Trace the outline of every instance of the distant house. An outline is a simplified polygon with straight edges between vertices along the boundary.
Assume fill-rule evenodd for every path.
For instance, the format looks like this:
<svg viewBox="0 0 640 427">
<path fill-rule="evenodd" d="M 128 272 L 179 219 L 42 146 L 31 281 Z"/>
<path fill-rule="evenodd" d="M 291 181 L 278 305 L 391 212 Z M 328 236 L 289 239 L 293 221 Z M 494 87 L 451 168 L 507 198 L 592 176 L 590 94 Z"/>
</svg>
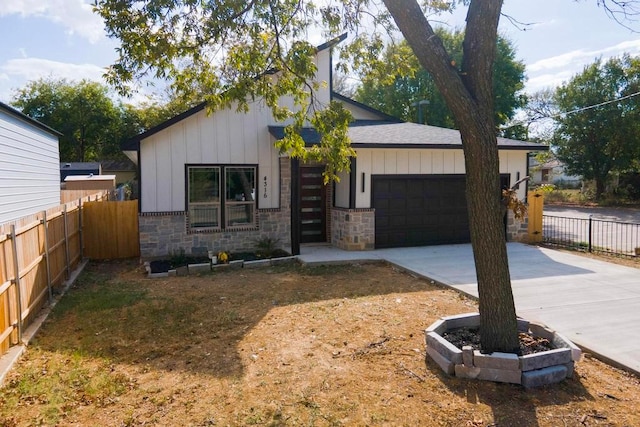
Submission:
<svg viewBox="0 0 640 427">
<path fill-rule="evenodd" d="M 68 176 L 77 176 L 100 175 L 102 174 L 102 170 L 100 162 L 64 162 L 60 164 L 60 182 L 64 182 Z"/>
<path fill-rule="evenodd" d="M 103 174 L 116 176 L 116 187 L 135 180 L 136 176 L 136 166 L 131 160 L 127 159 L 125 160 L 111 160 L 101 161 L 102 171 Z"/>
<path fill-rule="evenodd" d="M 317 93 L 316 99 L 325 105 L 331 100 L 341 102 L 355 118 L 349 130 L 351 145 L 358 155 L 351 159 L 350 172 L 341 174 L 339 182 L 325 186 L 322 175 L 324 165 L 303 163 L 280 152 L 273 145 L 286 134 L 284 124 L 275 120 L 270 111 L 259 101 L 251 102 L 248 112 L 239 112 L 233 107 L 208 114 L 203 103 L 137 136 L 123 146 L 124 153 L 137 164 L 139 181 L 139 226 L 141 256 L 146 257 L 162 256 L 182 250 L 188 253 L 252 250 L 260 239 L 272 239 L 294 254 L 299 253 L 300 245 L 311 243 L 327 243 L 346 250 L 356 250 L 470 242 L 470 236 L 465 193 L 465 163 L 459 131 L 455 130 L 404 122 L 334 92 L 331 87 L 331 48 L 336 40 L 316 47 L 317 80 L 327 82 Z M 548 149 L 538 144 L 498 137 L 501 180 L 506 187 L 527 174 L 527 153 Z M 309 146 L 319 141 L 319 135 L 312 128 L 304 128 L 300 134 Z M 523 199 L 527 191 L 522 185 L 518 194 Z"/>
<path fill-rule="evenodd" d="M 60 204 L 59 139 L 61 134 L 55 130 L 25 115 L 0 101 L 0 224 L 42 211 Z"/>
<path fill-rule="evenodd" d="M 89 175 L 73 175 L 66 177 L 64 182 L 66 190 L 105 190 L 110 191 L 115 189 L 116 185 L 116 175 L 95 175 L 91 174 Z"/>
<path fill-rule="evenodd" d="M 564 163 L 557 159 L 552 159 L 540 164 L 534 157 L 530 157 L 529 164 L 531 180 L 531 184 L 535 185 L 548 184 L 553 184 L 562 188 L 579 188 L 582 183 L 582 177 L 568 174 L 567 175 Z"/>
</svg>

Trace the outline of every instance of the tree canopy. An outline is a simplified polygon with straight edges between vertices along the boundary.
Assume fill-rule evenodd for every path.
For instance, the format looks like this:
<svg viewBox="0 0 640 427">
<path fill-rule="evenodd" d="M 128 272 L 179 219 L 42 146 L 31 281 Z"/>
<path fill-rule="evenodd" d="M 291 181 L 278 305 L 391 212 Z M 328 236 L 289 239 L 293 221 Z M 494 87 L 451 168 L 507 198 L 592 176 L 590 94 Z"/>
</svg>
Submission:
<svg viewBox="0 0 640 427">
<path fill-rule="evenodd" d="M 640 92 L 640 59 L 625 55 L 618 58 L 613 58 L 606 61 L 598 60 L 584 68 L 582 72 L 557 89 L 554 97 L 558 110 L 564 112 L 556 118 L 557 124 L 552 141 L 558 158 L 564 162 L 570 174 L 581 175 L 586 179 L 596 181 L 596 199 L 600 198 L 612 172 L 622 173 L 638 166 L 637 162 L 640 157 L 640 113 L 638 93 Z"/>
<path fill-rule="evenodd" d="M 60 79 L 39 79 L 28 83 L 15 93 L 12 105 L 31 117 L 61 132 L 59 148 L 61 161 L 80 161 L 118 160 L 125 158 L 120 148 L 122 142 L 186 110 L 195 104 L 194 100 L 181 97 L 168 90 L 163 101 L 153 100 L 135 105 L 117 101 L 111 96 L 109 87 L 97 82 L 84 80 L 77 82 Z"/>
<path fill-rule="evenodd" d="M 84 80 L 77 83 L 61 79 L 41 79 L 27 83 L 25 87 L 17 91 L 12 104 L 25 114 L 61 132 L 60 143 L 60 157 L 62 161 L 90 161 L 121 158 L 122 154 L 119 145 L 126 130 L 121 127 L 123 113 L 109 96 L 107 87 L 96 82 Z"/>
<path fill-rule="evenodd" d="M 304 158 L 312 155 L 327 162 L 329 174 L 349 166 L 348 156 L 354 155 L 346 135 L 350 114 L 337 103 L 321 106 L 313 95 L 319 83 L 313 81 L 316 69 L 313 59 L 315 48 L 308 41 L 309 32 L 321 27 L 329 38 L 350 30 L 354 37 L 342 49 L 343 66 L 356 68 L 379 59 L 389 35 L 401 33 L 421 65 L 431 76 L 459 128 L 465 156 L 468 213 L 478 284 L 482 347 L 484 351 L 519 352 L 519 342 L 505 241 L 495 120 L 493 75 L 498 41 L 497 31 L 502 9 L 503 0 L 452 0 L 448 1 L 386 0 L 336 0 L 318 3 L 295 0 L 207 1 L 177 0 L 96 0 L 95 9 L 103 17 L 109 35 L 120 40 L 119 58 L 109 71 L 109 81 L 124 90 L 132 80 L 142 77 L 170 78 L 179 92 L 202 86 L 211 109 L 235 105 L 241 110 L 248 108 L 248 100 L 261 98 L 279 121 L 291 120 L 294 124 L 279 147 L 293 156 Z M 456 62 L 432 26 L 433 9 L 448 10 L 464 6 L 467 10 L 461 60 Z M 301 137 L 295 131 L 308 120 L 321 134 L 321 144 L 308 152 Z M 629 2 L 598 0 L 605 7 L 619 5 L 622 10 L 629 10 Z M 286 108 L 277 102 L 285 95 L 294 99 L 294 108 Z"/>
<path fill-rule="evenodd" d="M 361 102 L 404 120 L 449 128 L 456 128 L 454 118 L 443 97 L 436 87 L 432 77 L 420 65 L 415 55 L 405 40 L 387 45 L 380 60 L 363 64 L 363 69 L 359 70 L 361 74 L 362 85 L 357 89 L 355 98 Z M 516 60 L 516 52 L 512 43 L 504 37 L 499 36 L 497 40 L 497 51 L 494 66 L 493 88 L 495 112 L 494 119 L 496 126 L 501 126 L 512 119 L 516 110 L 524 105 L 526 100 L 522 93 L 525 67 L 522 61 Z M 461 63 L 463 54 L 462 49 L 464 35 L 463 31 L 447 31 L 438 27 L 435 32 L 441 40 L 455 63 Z"/>
</svg>

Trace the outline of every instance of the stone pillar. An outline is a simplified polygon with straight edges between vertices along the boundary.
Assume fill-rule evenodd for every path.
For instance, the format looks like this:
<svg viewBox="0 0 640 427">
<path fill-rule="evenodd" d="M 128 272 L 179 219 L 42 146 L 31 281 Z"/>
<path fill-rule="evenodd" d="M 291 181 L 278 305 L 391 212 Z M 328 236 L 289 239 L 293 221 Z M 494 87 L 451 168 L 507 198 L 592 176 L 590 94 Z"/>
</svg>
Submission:
<svg viewBox="0 0 640 427">
<path fill-rule="evenodd" d="M 331 213 L 331 244 L 339 248 L 346 250 L 371 250 L 375 249 L 375 209 L 354 209 L 332 208 Z"/>
</svg>

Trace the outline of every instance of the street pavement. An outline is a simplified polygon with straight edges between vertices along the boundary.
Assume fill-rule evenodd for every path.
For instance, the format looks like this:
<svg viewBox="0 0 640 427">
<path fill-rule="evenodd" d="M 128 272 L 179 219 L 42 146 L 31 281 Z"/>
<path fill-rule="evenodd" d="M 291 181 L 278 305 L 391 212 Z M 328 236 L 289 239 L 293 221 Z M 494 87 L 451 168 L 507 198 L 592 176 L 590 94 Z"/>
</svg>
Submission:
<svg viewBox="0 0 640 427">
<path fill-rule="evenodd" d="M 635 255 L 636 248 L 640 248 L 640 209 L 632 208 L 621 208 L 544 205 L 543 234 L 545 242 L 559 243 L 565 246 L 569 244 L 586 246 L 590 243 L 595 250 L 604 251 L 625 255 Z"/>
<path fill-rule="evenodd" d="M 557 205 L 544 205 L 543 211 L 544 215 L 556 216 L 574 218 L 582 218 L 587 219 L 591 216 L 592 218 L 610 221 L 617 221 L 635 223 L 640 223 L 640 208 L 597 207 L 583 206 Z"/>
<path fill-rule="evenodd" d="M 507 243 L 514 298 L 518 315 L 525 319 L 540 322 L 561 333 L 585 350 L 610 363 L 640 375 L 640 270 L 564 252 L 517 243 Z M 345 251 L 326 245 L 302 246 L 299 258 L 302 262 L 322 264 L 384 260 L 415 274 L 477 297 L 477 282 L 471 244 L 385 249 L 371 251 Z"/>
</svg>

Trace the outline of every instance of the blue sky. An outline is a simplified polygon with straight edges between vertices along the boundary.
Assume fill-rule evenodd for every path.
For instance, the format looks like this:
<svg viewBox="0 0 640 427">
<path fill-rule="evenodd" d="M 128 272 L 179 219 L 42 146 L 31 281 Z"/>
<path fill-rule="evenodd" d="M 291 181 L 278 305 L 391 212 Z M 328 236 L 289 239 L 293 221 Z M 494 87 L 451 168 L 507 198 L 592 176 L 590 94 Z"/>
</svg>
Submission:
<svg viewBox="0 0 640 427">
<path fill-rule="evenodd" d="M 0 52 L 0 101 L 9 103 L 16 88 L 23 87 L 28 81 L 43 77 L 65 78 L 78 81 L 83 78 L 100 80 L 105 67 L 115 61 L 117 41 L 107 38 L 100 18 L 92 12 L 90 0 L 0 0 L 0 36 L 3 46 Z M 602 9 L 596 6 L 596 0 L 505 0 L 504 13 L 519 21 L 531 24 L 526 31 L 521 31 L 503 17 L 500 31 L 515 43 L 518 57 L 527 65 L 527 90 L 532 92 L 547 87 L 554 87 L 581 71 L 585 65 L 593 62 L 598 57 L 606 58 L 627 53 L 640 56 L 640 35 L 618 24 L 607 16 Z M 464 24 L 464 13 L 458 13 L 447 19 L 452 27 Z M 640 31 L 640 23 L 630 23 L 633 29 Z"/>
</svg>

